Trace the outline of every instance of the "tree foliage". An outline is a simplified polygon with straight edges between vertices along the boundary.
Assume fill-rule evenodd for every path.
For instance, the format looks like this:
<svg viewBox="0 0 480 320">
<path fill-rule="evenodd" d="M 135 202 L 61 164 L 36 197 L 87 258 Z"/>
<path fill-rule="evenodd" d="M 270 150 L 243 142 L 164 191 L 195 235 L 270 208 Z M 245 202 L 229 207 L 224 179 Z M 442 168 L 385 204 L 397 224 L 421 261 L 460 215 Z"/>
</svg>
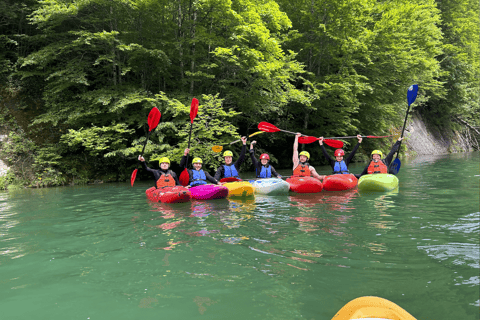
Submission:
<svg viewBox="0 0 480 320">
<path fill-rule="evenodd" d="M 426 114 L 439 120 L 460 116 L 472 123 L 479 123 L 479 4 L 472 1 L 398 0 L 387 1 L 365 0 L 338 1 L 232 0 L 17 0 L 0 2 L 0 77 L 2 110 L 21 109 L 31 113 L 30 129 L 23 127 L 24 141 L 33 141 L 40 130 L 48 133 L 48 139 L 33 152 L 38 172 L 49 167 L 84 182 L 86 176 L 96 177 L 115 172 L 115 179 L 123 179 L 133 167 L 146 139 L 146 118 L 150 109 L 156 106 L 162 113 L 162 121 L 150 138 L 145 154 L 149 160 L 165 155 L 178 162 L 187 144 L 189 129 L 189 105 L 193 96 L 201 100 L 198 117 L 194 123 L 192 153 L 206 159 L 207 167 L 214 168 L 219 162 L 219 156 L 211 151 L 211 145 L 226 145 L 233 139 L 252 132 L 260 121 L 268 121 L 284 129 L 320 136 L 363 134 L 384 135 L 390 128 L 401 126 L 406 110 L 406 90 L 412 83 L 419 83 L 420 91 L 416 104 Z M 280 167 L 290 166 L 292 138 L 280 133 L 257 137 L 263 151 L 274 152 Z M 12 105 L 6 97 L 13 89 L 26 99 Z M 307 146 L 314 159 L 322 159 L 319 147 Z M 365 148 L 379 147 L 380 139 L 366 141 Z"/>
</svg>

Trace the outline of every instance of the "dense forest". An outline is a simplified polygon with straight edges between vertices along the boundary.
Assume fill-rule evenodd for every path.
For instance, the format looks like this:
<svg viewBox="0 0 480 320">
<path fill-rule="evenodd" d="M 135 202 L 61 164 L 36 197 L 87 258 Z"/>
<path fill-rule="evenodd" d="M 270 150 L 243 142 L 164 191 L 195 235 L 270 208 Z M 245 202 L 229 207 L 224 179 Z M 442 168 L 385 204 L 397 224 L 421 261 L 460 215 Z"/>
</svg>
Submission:
<svg viewBox="0 0 480 320">
<path fill-rule="evenodd" d="M 241 142 L 230 146 L 229 142 L 257 131 L 258 122 L 266 121 L 286 130 L 324 137 L 363 134 L 376 135 L 399 134 L 407 108 L 406 92 L 410 85 L 418 83 L 420 90 L 413 109 L 423 114 L 432 124 L 445 129 L 458 129 L 467 124 L 473 128 L 480 126 L 480 47 L 479 2 L 472 0 L 348 0 L 313 0 L 309 1 L 257 0 L 0 0 L 0 134 L 8 135 L 1 145 L 0 157 L 12 168 L 2 183 L 43 186 L 83 183 L 95 180 L 126 181 L 135 166 L 148 132 L 147 115 L 154 106 L 162 113 L 160 124 L 152 134 L 145 150 L 145 157 L 152 167 L 158 166 L 153 160 L 166 155 L 177 165 L 186 147 L 190 128 L 189 110 L 192 97 L 200 101 L 199 113 L 193 124 L 192 154 L 203 158 L 210 172 L 221 162 L 221 153 L 212 152 L 212 145 L 221 145 L 239 155 Z M 257 152 L 269 152 L 277 169 L 291 167 L 293 135 L 278 132 L 257 135 Z M 365 139 L 358 157 L 374 148 L 390 148 L 392 139 Z M 312 154 L 312 164 L 322 164 L 324 160 L 318 144 L 302 146 Z M 347 153 L 354 145 L 357 139 L 345 140 Z M 249 159 L 244 165 L 246 171 L 251 169 Z"/>
</svg>

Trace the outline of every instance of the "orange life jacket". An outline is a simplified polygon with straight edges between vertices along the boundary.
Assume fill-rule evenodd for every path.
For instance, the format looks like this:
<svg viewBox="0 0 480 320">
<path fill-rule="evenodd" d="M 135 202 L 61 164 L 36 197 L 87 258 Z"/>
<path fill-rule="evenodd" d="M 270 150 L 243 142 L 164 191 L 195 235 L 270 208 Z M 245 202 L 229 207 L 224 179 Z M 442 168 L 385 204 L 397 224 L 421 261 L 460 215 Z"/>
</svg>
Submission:
<svg viewBox="0 0 480 320">
<path fill-rule="evenodd" d="M 160 178 L 157 180 L 156 184 L 157 188 L 172 187 L 174 187 L 176 184 L 175 180 L 169 172 L 166 173 L 168 174 L 162 174 Z"/>
<path fill-rule="evenodd" d="M 309 164 L 307 163 L 301 164 L 303 163 L 299 163 L 297 167 L 293 170 L 293 175 L 296 176 L 311 176 L 311 173 L 309 168 Z"/>
<path fill-rule="evenodd" d="M 380 173 L 388 173 L 388 168 L 385 163 L 381 160 L 377 162 L 375 162 L 372 160 L 367 170 L 368 175 L 369 174 Z"/>
</svg>

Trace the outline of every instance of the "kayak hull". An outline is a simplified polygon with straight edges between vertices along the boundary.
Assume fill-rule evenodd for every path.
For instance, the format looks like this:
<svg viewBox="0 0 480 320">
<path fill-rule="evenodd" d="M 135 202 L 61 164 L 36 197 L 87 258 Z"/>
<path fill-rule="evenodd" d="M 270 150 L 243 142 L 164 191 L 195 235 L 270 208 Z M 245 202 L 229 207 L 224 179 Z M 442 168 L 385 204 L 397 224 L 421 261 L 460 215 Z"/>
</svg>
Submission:
<svg viewBox="0 0 480 320">
<path fill-rule="evenodd" d="M 254 193 L 254 188 L 250 182 L 246 181 L 239 181 L 235 182 L 229 182 L 222 185 L 228 188 L 228 197 L 245 197 L 252 196 Z"/>
<path fill-rule="evenodd" d="M 360 320 L 375 319 L 379 320 L 383 319 L 398 320 L 416 320 L 412 315 L 396 304 L 386 299 L 372 296 L 366 296 L 357 298 L 351 301 L 339 310 L 332 320 Z"/>
<path fill-rule="evenodd" d="M 352 189 L 357 186 L 358 180 L 353 174 L 336 174 L 334 175 L 330 175 L 325 177 L 323 181 L 323 189 L 326 191 L 342 191 Z"/>
<path fill-rule="evenodd" d="M 360 177 L 358 181 L 358 189 L 362 191 L 373 191 L 382 192 L 389 191 L 393 190 L 398 187 L 399 182 L 397 176 L 390 174 L 368 174 Z"/>
<path fill-rule="evenodd" d="M 255 193 L 262 194 L 288 194 L 290 187 L 289 183 L 279 178 L 266 178 L 264 179 L 252 180 L 250 181 L 252 185 L 255 189 Z"/>
<path fill-rule="evenodd" d="M 290 191 L 292 191 L 298 193 L 317 193 L 322 191 L 323 187 L 322 183 L 317 179 L 312 177 L 304 177 L 290 176 L 292 177 L 286 179 L 286 182 L 289 183 L 290 187 Z"/>
<path fill-rule="evenodd" d="M 227 197 L 228 195 L 228 188 L 223 186 L 206 184 L 208 185 L 203 185 L 190 188 L 189 190 L 191 193 L 193 199 L 199 200 L 203 200 L 222 199 Z"/>
<path fill-rule="evenodd" d="M 146 190 L 146 195 L 149 200 L 154 202 L 171 203 L 181 203 L 190 201 L 192 197 L 190 192 L 187 188 L 180 186 L 176 186 L 172 187 L 168 187 L 157 189 L 156 187 L 152 187 Z"/>
</svg>

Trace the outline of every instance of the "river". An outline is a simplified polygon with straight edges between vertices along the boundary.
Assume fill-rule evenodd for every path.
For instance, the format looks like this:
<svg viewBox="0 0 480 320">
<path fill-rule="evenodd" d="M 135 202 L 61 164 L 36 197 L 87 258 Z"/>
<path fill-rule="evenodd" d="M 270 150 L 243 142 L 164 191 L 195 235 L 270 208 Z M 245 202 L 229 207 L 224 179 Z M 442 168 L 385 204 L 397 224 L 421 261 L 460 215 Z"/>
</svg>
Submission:
<svg viewBox="0 0 480 320">
<path fill-rule="evenodd" d="M 349 301 L 360 296 L 379 296 L 396 303 L 418 319 L 447 319 L 478 320 L 480 307 L 479 250 L 480 213 L 479 204 L 479 152 L 403 160 L 399 174 L 400 186 L 395 192 L 362 194 L 356 190 L 332 193 L 323 191 L 315 195 L 258 196 L 254 199 L 240 200 L 229 199 L 168 205 L 148 202 L 144 191 L 153 181 L 137 181 L 133 188 L 127 183 L 0 192 L 0 308 L 3 319 L 246 319 L 331 319 L 339 309 Z M 365 164 L 352 164 L 351 172 L 360 172 Z M 316 168 L 322 174 L 329 171 L 326 167 Z"/>
</svg>

